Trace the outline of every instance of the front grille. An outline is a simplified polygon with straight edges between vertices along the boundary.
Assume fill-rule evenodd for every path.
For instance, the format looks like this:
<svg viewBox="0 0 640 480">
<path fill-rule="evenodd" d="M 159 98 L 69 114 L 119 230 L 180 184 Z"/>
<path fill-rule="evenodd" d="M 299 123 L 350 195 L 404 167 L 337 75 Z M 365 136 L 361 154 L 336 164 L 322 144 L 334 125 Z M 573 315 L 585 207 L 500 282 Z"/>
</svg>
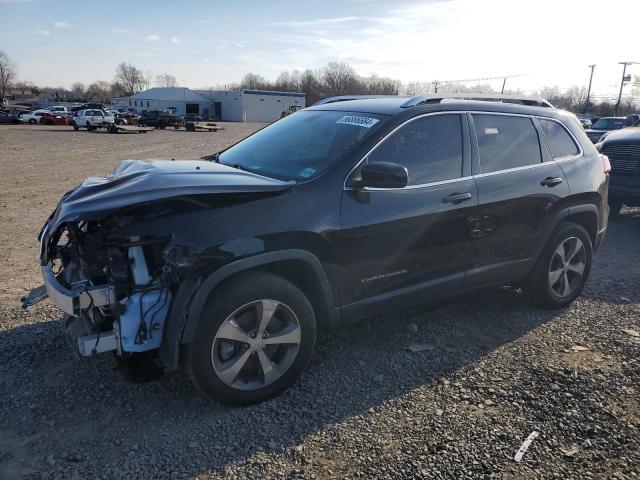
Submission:
<svg viewBox="0 0 640 480">
<path fill-rule="evenodd" d="M 640 175 L 640 144 L 612 143 L 614 144 L 604 144 L 603 153 L 608 156 L 611 164 L 613 174 L 619 173 L 624 174 Z"/>
</svg>

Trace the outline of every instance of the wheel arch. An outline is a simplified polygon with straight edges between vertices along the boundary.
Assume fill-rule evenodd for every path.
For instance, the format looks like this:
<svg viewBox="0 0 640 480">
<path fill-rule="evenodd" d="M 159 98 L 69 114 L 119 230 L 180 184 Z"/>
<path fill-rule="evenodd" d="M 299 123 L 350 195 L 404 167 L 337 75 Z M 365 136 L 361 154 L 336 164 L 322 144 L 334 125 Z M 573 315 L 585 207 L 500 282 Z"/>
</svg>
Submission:
<svg viewBox="0 0 640 480">
<path fill-rule="evenodd" d="M 238 275 L 254 271 L 269 272 L 283 277 L 298 286 L 308 297 L 316 314 L 319 329 L 332 329 L 340 324 L 340 309 L 337 307 L 327 275 L 319 259 L 307 250 L 289 249 L 264 253 L 232 262 L 217 269 L 204 278 L 197 279 L 192 277 L 184 279 L 180 284 L 174 297 L 165 329 L 160 355 L 162 362 L 167 369 L 177 368 L 180 345 L 190 343 L 193 338 L 197 322 L 210 295 L 220 286 Z"/>
<path fill-rule="evenodd" d="M 598 243 L 599 210 L 595 204 L 580 204 L 565 207 L 559 210 L 553 215 L 548 225 L 550 227 L 545 229 L 546 233 L 539 245 L 538 249 L 535 256 L 535 260 L 532 264 L 532 268 L 535 263 L 541 254 L 546 244 L 562 222 L 570 222 L 575 223 L 585 228 L 589 234 L 594 251 L 597 249 Z"/>
</svg>

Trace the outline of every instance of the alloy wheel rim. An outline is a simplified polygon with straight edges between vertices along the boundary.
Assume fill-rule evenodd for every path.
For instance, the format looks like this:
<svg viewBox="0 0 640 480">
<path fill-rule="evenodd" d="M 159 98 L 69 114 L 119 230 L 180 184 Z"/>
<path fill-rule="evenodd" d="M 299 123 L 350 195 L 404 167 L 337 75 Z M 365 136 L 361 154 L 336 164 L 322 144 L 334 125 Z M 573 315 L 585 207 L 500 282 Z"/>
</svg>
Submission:
<svg viewBox="0 0 640 480">
<path fill-rule="evenodd" d="M 569 237 L 561 242 L 554 252 L 549 266 L 548 279 L 549 286 L 554 295 L 563 298 L 571 296 L 579 286 L 582 280 L 586 266 L 586 250 L 582 241 L 576 237 Z"/>
<path fill-rule="evenodd" d="M 283 376 L 295 361 L 301 343 L 301 328 L 297 317 L 291 308 L 282 302 L 270 299 L 261 299 L 246 304 L 238 308 L 225 319 L 216 332 L 211 349 L 211 361 L 216 375 L 225 384 L 238 390 L 255 390 L 268 386 Z"/>
</svg>

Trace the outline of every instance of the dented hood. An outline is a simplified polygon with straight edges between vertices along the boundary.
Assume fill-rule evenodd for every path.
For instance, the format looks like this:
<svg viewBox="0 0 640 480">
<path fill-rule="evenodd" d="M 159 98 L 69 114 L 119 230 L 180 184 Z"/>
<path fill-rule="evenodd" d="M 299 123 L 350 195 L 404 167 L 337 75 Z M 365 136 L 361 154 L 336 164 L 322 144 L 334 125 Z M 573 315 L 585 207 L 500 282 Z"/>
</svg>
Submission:
<svg viewBox="0 0 640 480">
<path fill-rule="evenodd" d="M 50 231 L 65 222 L 98 220 L 114 210 L 124 207 L 174 197 L 189 195 L 198 195 L 263 192 L 278 192 L 291 188 L 296 182 L 286 182 L 237 169 L 226 165 L 200 160 L 173 161 L 165 160 L 125 160 L 111 173 L 103 177 L 88 177 L 76 188 L 63 196 L 49 223 Z"/>
</svg>

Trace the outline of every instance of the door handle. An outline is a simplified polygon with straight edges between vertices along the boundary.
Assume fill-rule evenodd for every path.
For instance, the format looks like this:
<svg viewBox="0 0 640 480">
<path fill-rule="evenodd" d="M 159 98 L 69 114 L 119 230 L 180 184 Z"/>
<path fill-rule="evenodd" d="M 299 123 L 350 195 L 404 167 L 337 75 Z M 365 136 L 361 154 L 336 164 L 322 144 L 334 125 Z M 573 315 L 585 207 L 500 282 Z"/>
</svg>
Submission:
<svg viewBox="0 0 640 480">
<path fill-rule="evenodd" d="M 553 187 L 562 183 L 564 181 L 559 177 L 547 177 L 541 182 L 541 186 L 552 187 Z"/>
<path fill-rule="evenodd" d="M 442 202 L 444 203 L 457 204 L 470 199 L 472 198 L 472 194 L 468 192 L 464 192 L 466 193 L 454 193 L 442 198 Z"/>
</svg>

